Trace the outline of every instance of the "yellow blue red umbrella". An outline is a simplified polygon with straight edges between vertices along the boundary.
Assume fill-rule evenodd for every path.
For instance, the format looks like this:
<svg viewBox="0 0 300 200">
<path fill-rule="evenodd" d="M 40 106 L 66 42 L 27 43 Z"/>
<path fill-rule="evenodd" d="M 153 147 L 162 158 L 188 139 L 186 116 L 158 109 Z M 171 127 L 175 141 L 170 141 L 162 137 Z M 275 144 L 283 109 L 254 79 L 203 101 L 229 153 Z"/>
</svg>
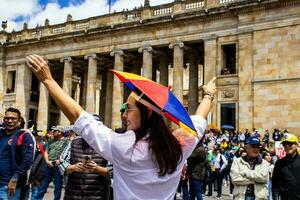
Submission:
<svg viewBox="0 0 300 200">
<path fill-rule="evenodd" d="M 115 75 L 131 90 L 133 91 L 137 89 L 144 95 L 145 95 L 155 103 L 155 108 L 148 103 L 144 101 L 144 104 L 160 114 L 165 116 L 173 122 L 178 125 L 185 130 L 189 132 L 195 136 L 198 137 L 196 130 L 189 115 L 186 110 L 177 98 L 173 94 L 169 89 L 169 88 L 144 77 L 135 74 L 114 70 L 112 70 Z"/>
</svg>

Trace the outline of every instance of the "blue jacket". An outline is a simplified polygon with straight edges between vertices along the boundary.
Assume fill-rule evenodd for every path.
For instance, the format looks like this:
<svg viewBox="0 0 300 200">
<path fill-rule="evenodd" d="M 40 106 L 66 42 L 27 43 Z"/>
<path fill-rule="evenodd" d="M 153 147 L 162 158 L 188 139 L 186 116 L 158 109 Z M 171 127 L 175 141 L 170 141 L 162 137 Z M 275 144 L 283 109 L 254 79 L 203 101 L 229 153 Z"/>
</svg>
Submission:
<svg viewBox="0 0 300 200">
<path fill-rule="evenodd" d="M 30 132 L 26 130 L 26 131 L 22 139 L 22 143 L 18 145 L 18 140 L 19 136 L 24 132 L 18 128 L 13 134 L 12 142 L 11 147 L 11 164 L 12 168 L 10 169 L 13 175 L 13 177 L 18 179 L 17 186 L 23 186 L 26 184 L 27 180 L 27 173 L 31 166 L 33 162 L 35 147 L 35 141 Z M 3 129 L 0 130 L 0 135 L 5 134 Z"/>
</svg>

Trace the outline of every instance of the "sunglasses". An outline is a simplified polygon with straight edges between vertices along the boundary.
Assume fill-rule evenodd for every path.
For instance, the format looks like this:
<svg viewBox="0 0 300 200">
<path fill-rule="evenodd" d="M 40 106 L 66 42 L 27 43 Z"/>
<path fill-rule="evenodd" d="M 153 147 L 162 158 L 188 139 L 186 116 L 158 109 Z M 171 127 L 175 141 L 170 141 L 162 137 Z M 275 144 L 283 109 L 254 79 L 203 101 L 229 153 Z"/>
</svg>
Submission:
<svg viewBox="0 0 300 200">
<path fill-rule="evenodd" d="M 287 142 L 283 142 L 282 144 L 284 147 L 287 146 L 291 146 L 295 143 L 291 142 L 285 141 Z"/>
</svg>

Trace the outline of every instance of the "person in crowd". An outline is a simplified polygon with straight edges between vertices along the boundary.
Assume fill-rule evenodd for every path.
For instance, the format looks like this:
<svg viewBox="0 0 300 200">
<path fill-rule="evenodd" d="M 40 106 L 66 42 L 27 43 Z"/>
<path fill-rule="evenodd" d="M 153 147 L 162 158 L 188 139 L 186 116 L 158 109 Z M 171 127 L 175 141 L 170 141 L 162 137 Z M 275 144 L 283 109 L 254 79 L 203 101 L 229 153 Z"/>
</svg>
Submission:
<svg viewBox="0 0 300 200">
<path fill-rule="evenodd" d="M 212 196 L 212 188 L 215 181 L 217 181 L 217 198 L 221 198 L 222 192 L 222 173 L 224 169 L 225 169 L 227 165 L 227 161 L 224 155 L 221 154 L 221 149 L 219 146 L 215 146 L 213 152 L 212 151 L 211 169 L 211 175 L 209 185 L 209 191 L 207 196 Z"/>
<path fill-rule="evenodd" d="M 46 178 L 47 174 L 47 164 L 45 160 L 45 148 L 44 143 L 42 139 L 43 138 L 43 134 L 42 130 L 37 130 L 33 132 L 34 137 L 35 135 L 36 145 L 36 150 L 33 164 L 32 164 L 30 172 L 29 182 L 31 185 L 31 191 L 32 195 L 31 196 L 31 200 L 35 200 L 36 195 L 38 191 L 38 187 L 41 185 L 42 181 Z"/>
<path fill-rule="evenodd" d="M 189 200 L 189 191 L 188 184 L 189 178 L 187 174 L 187 163 L 185 163 L 183 167 L 180 180 L 179 184 L 177 188 L 177 192 L 174 198 L 174 200 L 176 200 L 177 196 L 178 194 L 178 196 L 182 196 L 182 200 Z"/>
<path fill-rule="evenodd" d="M 291 133 L 286 133 L 283 137 L 281 142 L 286 152 L 286 156 L 276 161 L 275 165 L 272 178 L 272 192 L 273 200 L 300 200 L 300 175 L 299 171 L 300 167 L 300 158 L 299 153 L 297 150 L 299 142 L 297 136 Z"/>
<path fill-rule="evenodd" d="M 265 151 L 266 152 L 262 152 L 262 158 L 268 162 L 270 163 L 269 170 L 269 174 L 268 189 L 268 193 L 269 199 L 267 200 L 273 200 L 272 195 L 272 176 L 274 168 L 274 166 L 271 155 L 270 153 Z"/>
<path fill-rule="evenodd" d="M 241 156 L 240 158 L 234 159 L 231 169 L 230 175 L 234 186 L 233 195 L 233 199 L 238 200 L 268 200 L 268 188 L 267 184 L 269 179 L 269 163 L 265 160 L 261 158 L 260 153 L 260 139 L 254 136 L 250 136 L 246 141 L 245 150 L 248 154 L 245 156 Z"/>
<path fill-rule="evenodd" d="M 280 129 L 274 129 L 273 136 L 272 136 L 274 141 L 281 141 L 282 135 Z"/>
<path fill-rule="evenodd" d="M 270 144 L 270 136 L 268 128 L 267 130 L 266 128 L 265 133 L 263 139 L 263 141 L 267 148 L 271 147 L 269 146 Z"/>
<path fill-rule="evenodd" d="M 59 200 L 61 198 L 61 194 L 63 183 L 63 177 L 60 173 L 58 165 L 60 164 L 60 156 L 65 147 L 67 143 L 67 140 L 63 140 L 62 138 L 64 130 L 62 126 L 54 126 L 53 128 L 52 126 L 53 134 L 53 140 L 48 141 L 48 145 L 44 156 L 47 164 L 48 166 L 46 172 L 47 176 L 46 177 L 38 187 L 37 192 L 31 195 L 37 195 L 32 197 L 35 199 L 38 200 L 44 199 L 43 198 L 51 181 L 53 180 L 54 186 L 54 198 L 55 200 Z"/>
<path fill-rule="evenodd" d="M 245 134 L 244 132 L 245 138 L 246 141 L 251 135 L 250 131 L 247 129 L 245 129 Z"/>
<path fill-rule="evenodd" d="M 127 127 L 126 123 L 126 119 L 123 114 L 124 114 L 124 113 L 126 109 L 126 103 L 123 103 L 121 106 L 120 110 L 121 118 L 122 125 L 121 127 L 116 129 L 115 132 L 117 133 L 121 133 L 121 134 L 126 132 L 126 125 Z"/>
<path fill-rule="evenodd" d="M 239 144 L 243 144 L 246 138 L 245 134 L 243 132 L 239 132 L 238 134 L 238 138 Z"/>
<path fill-rule="evenodd" d="M 187 172 L 187 174 L 189 178 L 189 184 L 190 188 L 189 195 L 189 200 L 195 200 L 196 197 L 197 199 L 198 200 L 202 200 L 202 192 L 203 182 L 205 178 L 207 162 L 206 156 L 207 158 L 207 156 L 205 148 L 202 143 L 203 142 L 199 142 L 191 155 L 188 159 Z"/>
<path fill-rule="evenodd" d="M 234 146 L 229 152 L 227 156 L 226 157 L 226 158 L 228 162 L 228 163 L 224 171 L 228 174 L 229 180 L 229 187 L 230 185 L 229 191 L 229 195 L 232 196 L 233 196 L 233 192 L 234 186 L 232 182 L 230 174 L 231 168 L 233 161 L 233 160 L 237 158 L 236 156 L 236 152 L 237 152 L 239 148 L 236 146 Z"/>
<path fill-rule="evenodd" d="M 70 97 L 59 86 L 53 78 L 47 64 L 43 58 L 37 55 L 31 55 L 26 57 L 26 61 L 27 65 L 44 85 L 48 89 L 49 93 L 63 112 L 74 126 L 74 131 L 82 136 L 85 141 L 103 157 L 113 163 L 114 167 L 114 199 L 118 200 L 131 199 L 166 199 L 170 200 L 174 199 L 183 166 L 186 160 L 190 155 L 196 146 L 206 127 L 206 119 L 211 106 L 214 95 L 216 93 L 215 78 L 204 86 L 204 97 L 196 111 L 196 115 L 191 118 L 197 131 L 198 137 L 196 137 L 182 129 L 177 129 L 171 132 L 165 122 L 163 117 L 141 103 L 139 98 L 136 98 L 138 91 L 131 93 L 127 99 L 125 112 L 123 114 L 126 119 L 127 129 L 126 133 L 122 134 L 117 134 L 111 129 L 107 127 L 101 122 L 96 121 L 91 114 L 86 112 Z M 152 101 L 144 95 L 142 99 L 154 105 Z"/>
<path fill-rule="evenodd" d="M 19 110 L 15 108 L 8 108 L 5 112 L 3 120 L 3 127 L 0 131 L 0 199 L 19 200 L 21 197 L 21 190 L 25 188 L 23 198 L 24 198 L 26 192 L 27 178 L 27 172 L 30 168 L 33 162 L 35 147 L 35 142 L 30 132 L 26 130 L 21 130 L 20 126 L 21 122 L 21 114 Z"/>
<path fill-rule="evenodd" d="M 81 136 L 77 136 L 64 150 L 63 155 L 65 154 L 64 159 L 61 163 L 60 166 L 61 173 L 68 176 L 68 180 L 66 186 L 64 200 L 72 200 L 74 199 L 83 200 L 87 199 L 92 200 L 108 200 L 109 196 L 109 185 L 110 187 L 109 171 L 106 167 L 107 161 L 100 156 L 95 150 L 91 148 Z M 99 115 L 94 115 L 94 118 L 98 121 L 102 120 Z"/>
</svg>

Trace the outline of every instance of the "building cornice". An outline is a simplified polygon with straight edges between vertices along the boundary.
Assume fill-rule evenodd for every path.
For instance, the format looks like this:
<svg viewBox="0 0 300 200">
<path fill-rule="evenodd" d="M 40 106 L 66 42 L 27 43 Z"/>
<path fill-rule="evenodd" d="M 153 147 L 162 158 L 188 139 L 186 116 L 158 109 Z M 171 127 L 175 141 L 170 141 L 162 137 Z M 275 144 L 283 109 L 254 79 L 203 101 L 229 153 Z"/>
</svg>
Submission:
<svg viewBox="0 0 300 200">
<path fill-rule="evenodd" d="M 76 21 L 61 23 L 63 24 L 50 25 L 43 27 L 39 27 L 35 29 L 31 29 L 10 33 L 7 34 L 8 41 L 5 46 L 9 45 L 13 45 L 37 43 L 47 40 L 60 40 L 66 38 L 103 33 L 112 32 L 134 28 L 139 28 L 147 26 L 152 26 L 155 24 L 159 24 L 173 22 L 190 19 L 207 21 L 216 20 L 232 17 L 235 17 L 241 14 L 271 9 L 275 9 L 281 7 L 287 7 L 300 5 L 300 0 L 281 1 L 277 0 L 262 0 L 258 1 L 250 0 L 244 0 L 240 1 L 235 1 L 210 8 L 202 7 L 196 9 L 186 10 L 182 10 L 181 12 L 169 13 L 159 16 L 154 16 L 146 18 L 134 18 L 131 20 L 122 19 L 130 13 L 140 13 L 144 10 L 142 8 L 133 10 L 116 13 L 109 15 L 104 15 Z M 153 7 L 151 7 L 152 11 L 159 9 L 170 8 L 175 5 L 172 3 Z M 96 20 L 105 21 L 104 18 L 107 18 L 111 20 L 115 18 L 119 20 L 119 23 L 115 23 L 111 22 L 106 24 L 102 24 Z M 72 25 L 73 29 L 69 30 L 68 26 Z"/>
</svg>

